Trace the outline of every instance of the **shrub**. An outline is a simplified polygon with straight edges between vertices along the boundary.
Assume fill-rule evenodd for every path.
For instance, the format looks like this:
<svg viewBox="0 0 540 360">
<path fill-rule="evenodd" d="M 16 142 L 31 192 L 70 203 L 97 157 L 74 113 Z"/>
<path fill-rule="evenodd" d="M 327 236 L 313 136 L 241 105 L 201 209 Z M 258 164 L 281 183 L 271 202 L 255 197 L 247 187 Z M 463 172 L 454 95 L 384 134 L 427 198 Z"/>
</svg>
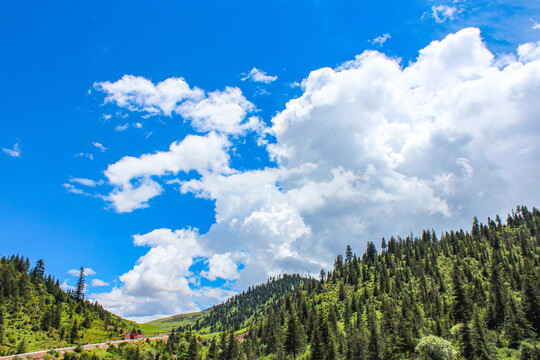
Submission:
<svg viewBox="0 0 540 360">
<path fill-rule="evenodd" d="M 532 342 L 524 341 L 521 345 L 521 360 L 540 360 L 540 342 L 534 341 L 536 342 Z"/>
<path fill-rule="evenodd" d="M 457 358 L 457 352 L 450 342 L 442 338 L 435 336 L 428 336 L 422 338 L 416 348 L 415 351 L 419 354 L 422 359 L 429 360 L 453 360 Z"/>
</svg>

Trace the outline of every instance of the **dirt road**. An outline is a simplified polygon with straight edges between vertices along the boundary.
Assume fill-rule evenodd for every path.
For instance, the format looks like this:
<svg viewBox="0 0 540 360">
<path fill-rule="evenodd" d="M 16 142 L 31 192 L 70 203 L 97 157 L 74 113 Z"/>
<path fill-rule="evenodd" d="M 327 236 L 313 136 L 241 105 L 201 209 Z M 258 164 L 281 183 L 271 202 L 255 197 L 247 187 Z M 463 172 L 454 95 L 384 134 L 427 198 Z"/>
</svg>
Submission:
<svg viewBox="0 0 540 360">
<path fill-rule="evenodd" d="M 52 350 L 43 350 L 40 351 L 22 354 L 12 355 L 0 357 L 0 359 L 12 359 L 16 358 L 25 359 L 29 358 L 34 359 L 44 359 L 45 355 Z M 147 338 L 141 338 L 143 339 L 126 340 L 122 340 L 99 343 L 93 344 L 81 345 L 82 348 L 86 350 L 97 348 L 107 349 L 109 345 L 113 344 L 117 345 L 124 342 L 129 342 L 146 341 Z M 77 347 L 73 346 L 71 347 L 67 347 L 55 349 L 51 349 L 56 351 L 61 354 L 62 353 L 72 351 Z M 166 341 L 168 339 L 168 335 L 163 336 L 155 337 L 148 338 L 151 340 L 162 340 Z"/>
</svg>

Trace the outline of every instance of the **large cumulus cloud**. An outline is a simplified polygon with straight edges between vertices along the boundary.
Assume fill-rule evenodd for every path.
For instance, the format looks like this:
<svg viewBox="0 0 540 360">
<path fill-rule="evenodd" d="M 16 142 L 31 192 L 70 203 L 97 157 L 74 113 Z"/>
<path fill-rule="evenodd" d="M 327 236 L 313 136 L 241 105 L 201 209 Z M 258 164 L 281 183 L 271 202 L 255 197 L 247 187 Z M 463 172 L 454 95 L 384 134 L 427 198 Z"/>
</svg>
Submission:
<svg viewBox="0 0 540 360">
<path fill-rule="evenodd" d="M 326 68 L 315 70 L 303 81 L 303 95 L 291 101 L 272 120 L 272 128 L 264 128 L 258 123 L 258 132 L 273 135 L 275 141 L 261 142 L 275 163 L 274 167 L 249 171 L 231 170 L 226 153 L 242 131 L 225 130 L 219 118 L 217 92 L 206 101 L 213 109 L 208 112 L 192 112 L 195 129 L 221 133 L 216 139 L 223 139 L 209 162 L 216 171 L 201 171 L 200 177 L 179 183 L 179 191 L 215 201 L 216 222 L 205 235 L 189 230 L 160 230 L 160 241 L 149 240 L 152 233 L 135 238 L 135 245 L 149 246 L 150 250 L 131 271 L 119 277 L 123 285 L 112 292 L 94 296 L 124 316 L 149 315 L 146 304 L 153 303 L 156 315 L 195 309 L 202 294 L 212 293 L 214 301 L 227 295 L 220 287 L 200 287 L 196 279 L 226 280 L 228 289 L 240 289 L 264 280 L 267 276 L 286 271 L 311 272 L 331 264 L 335 255 L 349 243 L 360 253 L 368 240 L 378 242 L 382 236 L 403 235 L 430 227 L 440 230 L 468 227 L 473 216 L 490 216 L 508 211 L 517 204 L 537 204 L 540 199 L 538 152 L 540 141 L 540 64 L 535 43 L 521 46 L 518 54 L 501 69 L 483 42 L 478 29 L 468 28 L 425 46 L 414 63 L 406 64 L 375 51 L 367 51 L 336 69 Z M 126 178 L 111 171 L 122 167 L 116 164 L 109 166 L 108 179 L 121 190 L 127 188 L 135 175 L 148 172 L 131 168 Z M 242 124 L 251 107 L 237 91 L 228 90 L 227 99 L 238 102 L 236 118 L 226 124 Z M 182 165 L 169 164 L 141 178 L 156 189 L 152 196 L 162 193 L 158 183 L 162 172 L 175 173 Z M 156 101 L 146 104 L 137 96 L 135 110 L 155 112 Z M 197 273 L 188 270 L 194 260 L 206 262 L 208 269 Z M 122 307 L 124 303 L 139 304 L 128 310 Z M 144 160 L 130 160 L 130 165 L 143 164 Z M 128 100 L 111 98 L 121 106 Z M 169 99 L 163 112 L 169 114 Z M 186 241 L 191 250 L 185 253 Z"/>
</svg>

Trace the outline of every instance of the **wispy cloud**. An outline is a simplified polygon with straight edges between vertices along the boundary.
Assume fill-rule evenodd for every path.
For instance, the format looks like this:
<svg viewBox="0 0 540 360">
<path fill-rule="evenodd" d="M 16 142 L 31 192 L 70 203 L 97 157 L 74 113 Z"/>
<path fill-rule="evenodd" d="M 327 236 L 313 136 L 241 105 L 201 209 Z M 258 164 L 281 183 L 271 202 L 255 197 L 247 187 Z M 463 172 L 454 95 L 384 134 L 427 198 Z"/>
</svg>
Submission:
<svg viewBox="0 0 540 360">
<path fill-rule="evenodd" d="M 115 130 L 120 132 L 124 131 L 128 128 L 129 124 L 127 123 L 123 125 L 119 125 L 115 127 Z"/>
<path fill-rule="evenodd" d="M 19 143 L 17 142 L 11 149 L 9 148 L 2 148 L 2 149 L 4 152 L 5 153 L 12 157 L 20 157 L 21 155 L 21 151 Z"/>
<path fill-rule="evenodd" d="M 77 183 L 84 186 L 90 187 L 94 187 L 98 185 L 101 185 L 105 182 L 102 180 L 96 181 L 91 179 L 81 178 L 72 178 L 71 177 L 70 182 L 75 183 Z"/>
<path fill-rule="evenodd" d="M 84 191 L 80 189 L 77 188 L 71 184 L 67 183 L 65 183 L 62 185 L 67 191 L 67 192 L 81 195 L 85 195 Z"/>
<path fill-rule="evenodd" d="M 91 285 L 94 287 L 98 287 L 107 286 L 110 284 L 102 280 L 98 279 L 92 279 Z"/>
<path fill-rule="evenodd" d="M 108 149 L 104 147 L 101 143 L 97 142 L 92 142 L 93 146 L 100 150 L 102 152 L 104 152 Z"/>
<path fill-rule="evenodd" d="M 529 20 L 533 22 L 533 27 L 531 28 L 536 29 L 540 30 L 540 24 L 534 20 L 532 19 Z"/>
<path fill-rule="evenodd" d="M 73 156 L 78 157 L 85 157 L 89 159 L 89 160 L 93 160 L 93 154 L 89 153 L 81 153 L 83 152 L 76 154 Z"/>
<path fill-rule="evenodd" d="M 389 39 L 391 38 L 391 35 L 388 33 L 386 33 L 382 35 L 377 37 L 371 41 L 371 44 L 380 47 Z"/>
<path fill-rule="evenodd" d="M 250 80 L 254 82 L 269 83 L 273 82 L 273 81 L 277 80 L 278 76 L 272 76 L 268 75 L 263 71 L 254 67 L 246 76 L 241 79 L 243 81 Z"/>
<path fill-rule="evenodd" d="M 84 274 L 88 276 L 91 276 L 96 274 L 96 272 L 91 268 L 84 268 Z M 80 272 L 80 269 L 72 269 L 68 271 L 68 274 L 72 276 L 79 276 Z"/>
<path fill-rule="evenodd" d="M 288 84 L 290 88 L 294 88 L 302 86 L 301 85 L 298 81 L 294 81 L 294 82 Z"/>
<path fill-rule="evenodd" d="M 432 12 L 432 16 L 435 20 L 437 23 L 441 23 L 447 20 L 448 19 L 454 19 L 455 15 L 459 13 L 460 11 L 455 7 L 444 5 L 435 5 L 431 7 Z"/>
</svg>

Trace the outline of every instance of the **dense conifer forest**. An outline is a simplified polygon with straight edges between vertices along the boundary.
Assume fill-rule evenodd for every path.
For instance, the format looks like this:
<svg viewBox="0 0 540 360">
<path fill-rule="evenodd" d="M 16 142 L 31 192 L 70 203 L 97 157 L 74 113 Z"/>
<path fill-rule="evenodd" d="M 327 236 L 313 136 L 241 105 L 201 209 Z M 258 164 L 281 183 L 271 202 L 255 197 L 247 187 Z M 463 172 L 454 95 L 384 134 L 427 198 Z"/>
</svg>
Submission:
<svg viewBox="0 0 540 360">
<path fill-rule="evenodd" d="M 0 355 L 30 352 L 35 350 L 56 348 L 71 345 L 98 342 L 113 339 L 120 339 L 126 329 L 132 329 L 135 324 L 120 318 L 103 309 L 101 305 L 84 300 L 84 272 L 82 268 L 77 287 L 72 291 L 64 291 L 61 287 L 59 281 L 50 275 L 45 275 L 45 263 L 41 260 L 37 261 L 36 266 L 32 267 L 29 259 L 16 255 L 9 257 L 1 257 L 0 262 Z"/>
<path fill-rule="evenodd" d="M 316 360 L 351 359 L 379 360 L 408 359 L 540 359 L 540 212 L 535 207 L 531 211 L 521 205 L 503 222 L 499 216 L 482 223 L 475 218 L 471 229 L 446 232 L 439 237 L 431 230 L 423 231 L 421 235 L 382 239 L 379 249 L 370 241 L 364 255 L 358 256 L 348 246 L 344 255 L 338 255 L 332 269 L 321 271 L 318 279 L 303 279 L 298 276 L 284 276 L 240 294 L 171 333 L 168 342 L 153 341 L 109 347 L 108 351 L 90 353 L 86 351 L 68 354 L 63 358 L 78 359 L 102 358 L 131 359 L 310 359 Z M 3 268 L 9 267 L 17 280 L 28 277 L 23 283 L 32 284 L 32 273 L 23 262 L 5 259 L 2 263 Z M 85 302 L 66 296 L 61 303 L 72 303 L 75 309 Z M 16 288 L 19 297 L 26 292 L 15 281 L 8 292 Z M 105 313 L 97 305 L 85 304 L 97 314 Z M 43 319 L 46 312 L 43 307 L 34 317 Z M 46 288 L 46 279 L 38 276 L 38 282 Z M 53 291 L 48 309 L 53 309 Z M 4 295 L 3 310 L 9 306 Z M 275 284 L 284 290 L 279 294 Z M 215 330 L 222 332 L 207 334 Z"/>
<path fill-rule="evenodd" d="M 402 359 L 540 359 L 540 212 L 534 208 L 530 211 L 521 205 L 503 223 L 499 216 L 481 223 L 475 218 L 470 231 L 461 230 L 446 232 L 439 239 L 434 231 L 427 230 L 417 237 L 382 239 L 379 252 L 373 242 L 368 243 L 366 252 L 359 258 L 348 246 L 344 255 L 338 255 L 331 271 L 321 270 L 319 282 L 304 282 L 301 289 L 276 301 L 261 314 L 251 319 L 236 337 L 232 331 L 222 333 L 218 338 L 200 338 L 199 343 L 205 347 L 199 354 L 209 359 L 361 359 L 371 360 Z M 178 348 L 180 354 L 188 354 L 188 346 Z M 174 336 L 187 343 L 186 333 Z M 176 348 L 173 340 L 168 349 Z"/>
<path fill-rule="evenodd" d="M 167 318 L 149 322 L 148 324 L 167 329 L 176 328 L 178 332 L 191 331 L 197 331 L 197 333 L 214 333 L 218 331 L 237 330 L 242 329 L 252 318 L 264 315 L 267 308 L 280 299 L 296 290 L 304 288 L 307 282 L 314 282 L 314 279 L 306 278 L 296 274 L 292 275 L 284 274 L 279 276 L 270 278 L 266 283 L 251 287 L 239 294 L 232 297 L 223 303 L 197 313 L 177 315 Z M 181 324 L 176 326 L 170 326 L 175 324 Z"/>
</svg>

